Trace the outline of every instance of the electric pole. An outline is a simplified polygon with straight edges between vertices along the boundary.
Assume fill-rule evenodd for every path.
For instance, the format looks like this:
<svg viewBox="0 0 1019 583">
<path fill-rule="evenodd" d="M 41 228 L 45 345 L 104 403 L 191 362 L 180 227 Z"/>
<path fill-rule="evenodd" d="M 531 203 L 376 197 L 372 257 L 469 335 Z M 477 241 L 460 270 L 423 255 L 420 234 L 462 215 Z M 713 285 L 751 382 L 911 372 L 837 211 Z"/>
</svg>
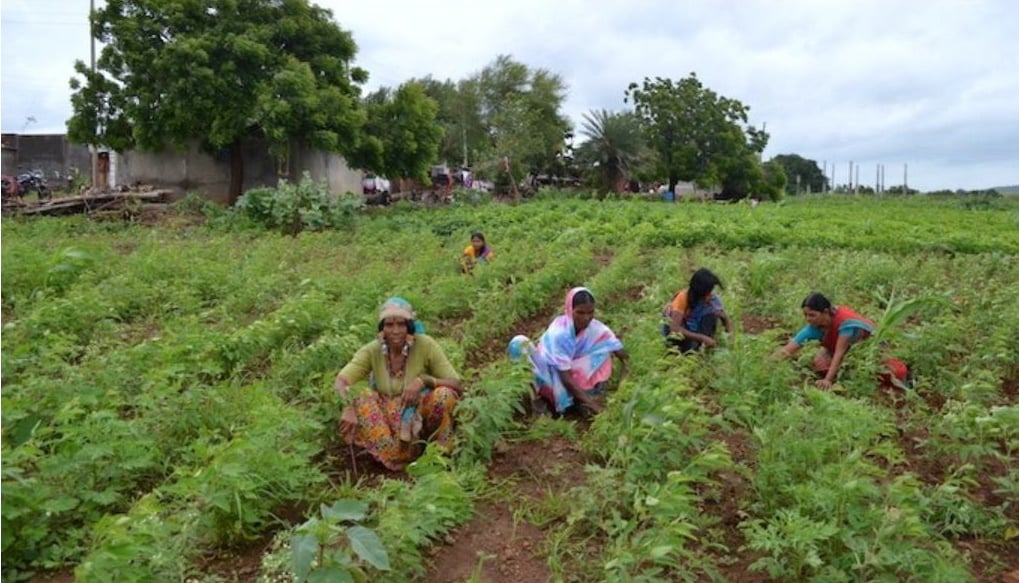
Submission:
<svg viewBox="0 0 1019 583">
<path fill-rule="evenodd" d="M 95 7 L 95 0 L 90 0 L 90 9 L 88 21 L 89 25 L 89 35 L 91 43 L 91 48 L 90 50 L 91 56 L 90 60 L 91 70 L 94 76 L 96 69 L 96 52 L 95 37 L 92 29 Z M 94 190 L 97 186 L 98 160 L 98 144 L 92 144 L 90 155 L 91 177 L 91 185 Z M 98 137 L 98 127 L 95 127 L 93 133 Z"/>
</svg>

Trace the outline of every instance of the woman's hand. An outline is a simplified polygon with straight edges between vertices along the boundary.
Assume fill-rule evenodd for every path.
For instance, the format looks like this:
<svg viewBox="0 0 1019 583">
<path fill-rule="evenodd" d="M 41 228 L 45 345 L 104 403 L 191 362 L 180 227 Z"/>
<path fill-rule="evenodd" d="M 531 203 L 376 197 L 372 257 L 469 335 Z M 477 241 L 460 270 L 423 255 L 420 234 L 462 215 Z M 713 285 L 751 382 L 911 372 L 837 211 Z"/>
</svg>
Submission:
<svg viewBox="0 0 1019 583">
<path fill-rule="evenodd" d="M 353 443 L 356 434 L 357 424 L 356 409 L 352 406 L 347 406 L 342 411 L 340 421 L 340 428 L 341 434 L 347 443 Z"/>
<path fill-rule="evenodd" d="M 615 379 L 614 387 L 618 388 L 629 373 L 630 369 L 630 362 L 628 353 L 624 350 L 620 350 L 613 353 L 613 354 L 619 361 L 619 365 L 618 374 Z"/>
<path fill-rule="evenodd" d="M 816 387 L 827 390 L 832 388 L 833 382 L 826 378 L 815 381 L 815 385 Z"/>
<path fill-rule="evenodd" d="M 421 393 L 425 386 L 424 382 L 419 376 L 406 385 L 401 397 L 402 406 L 405 407 L 415 405 L 417 404 Z"/>
</svg>

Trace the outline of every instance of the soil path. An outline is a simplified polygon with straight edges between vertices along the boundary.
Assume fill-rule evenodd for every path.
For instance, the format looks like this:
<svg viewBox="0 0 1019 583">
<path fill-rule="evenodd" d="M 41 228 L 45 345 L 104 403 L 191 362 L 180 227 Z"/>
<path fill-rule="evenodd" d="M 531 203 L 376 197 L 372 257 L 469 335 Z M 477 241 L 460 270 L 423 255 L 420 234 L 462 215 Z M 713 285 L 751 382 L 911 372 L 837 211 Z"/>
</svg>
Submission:
<svg viewBox="0 0 1019 583">
<path fill-rule="evenodd" d="M 511 492 L 505 492 L 479 504 L 475 517 L 449 534 L 445 545 L 435 550 L 429 575 L 424 579 L 425 583 L 515 583 L 548 581 L 551 574 L 545 558 L 546 530 L 527 519 L 550 492 L 565 493 L 572 487 L 583 483 L 585 459 L 575 443 L 560 436 L 541 442 L 522 442 L 514 444 L 495 454 L 489 469 L 489 478 L 492 482 L 512 485 Z"/>
</svg>

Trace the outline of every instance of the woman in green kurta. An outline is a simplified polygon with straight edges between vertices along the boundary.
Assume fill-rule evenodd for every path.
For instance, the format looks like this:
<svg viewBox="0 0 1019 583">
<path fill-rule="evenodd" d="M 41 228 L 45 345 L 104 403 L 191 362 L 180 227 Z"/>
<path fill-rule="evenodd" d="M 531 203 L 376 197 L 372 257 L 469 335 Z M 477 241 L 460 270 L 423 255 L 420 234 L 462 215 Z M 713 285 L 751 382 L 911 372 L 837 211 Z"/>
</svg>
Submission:
<svg viewBox="0 0 1019 583">
<path fill-rule="evenodd" d="M 344 440 L 363 448 L 389 469 L 401 470 L 423 452 L 425 440 L 431 440 L 448 450 L 452 444 L 453 410 L 462 393 L 461 381 L 437 341 L 419 331 L 421 326 L 415 322 L 413 309 L 406 300 L 395 296 L 384 303 L 380 312 L 377 339 L 363 346 L 337 375 L 334 386 L 346 404 L 341 414 L 340 425 Z M 355 396 L 348 388 L 364 379 L 369 381 L 368 390 Z"/>
</svg>

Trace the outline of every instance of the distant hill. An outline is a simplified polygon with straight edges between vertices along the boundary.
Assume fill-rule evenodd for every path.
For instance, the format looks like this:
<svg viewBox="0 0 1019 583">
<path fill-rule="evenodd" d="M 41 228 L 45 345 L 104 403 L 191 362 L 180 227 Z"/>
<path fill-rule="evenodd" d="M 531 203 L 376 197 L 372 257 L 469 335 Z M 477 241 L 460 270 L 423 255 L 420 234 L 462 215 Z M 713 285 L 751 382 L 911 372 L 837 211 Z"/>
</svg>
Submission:
<svg viewBox="0 0 1019 583">
<path fill-rule="evenodd" d="M 1019 194 L 1019 185 L 1013 185 L 1011 186 L 1005 186 L 993 187 L 993 191 L 994 190 L 1003 195 L 1014 195 Z"/>
</svg>

